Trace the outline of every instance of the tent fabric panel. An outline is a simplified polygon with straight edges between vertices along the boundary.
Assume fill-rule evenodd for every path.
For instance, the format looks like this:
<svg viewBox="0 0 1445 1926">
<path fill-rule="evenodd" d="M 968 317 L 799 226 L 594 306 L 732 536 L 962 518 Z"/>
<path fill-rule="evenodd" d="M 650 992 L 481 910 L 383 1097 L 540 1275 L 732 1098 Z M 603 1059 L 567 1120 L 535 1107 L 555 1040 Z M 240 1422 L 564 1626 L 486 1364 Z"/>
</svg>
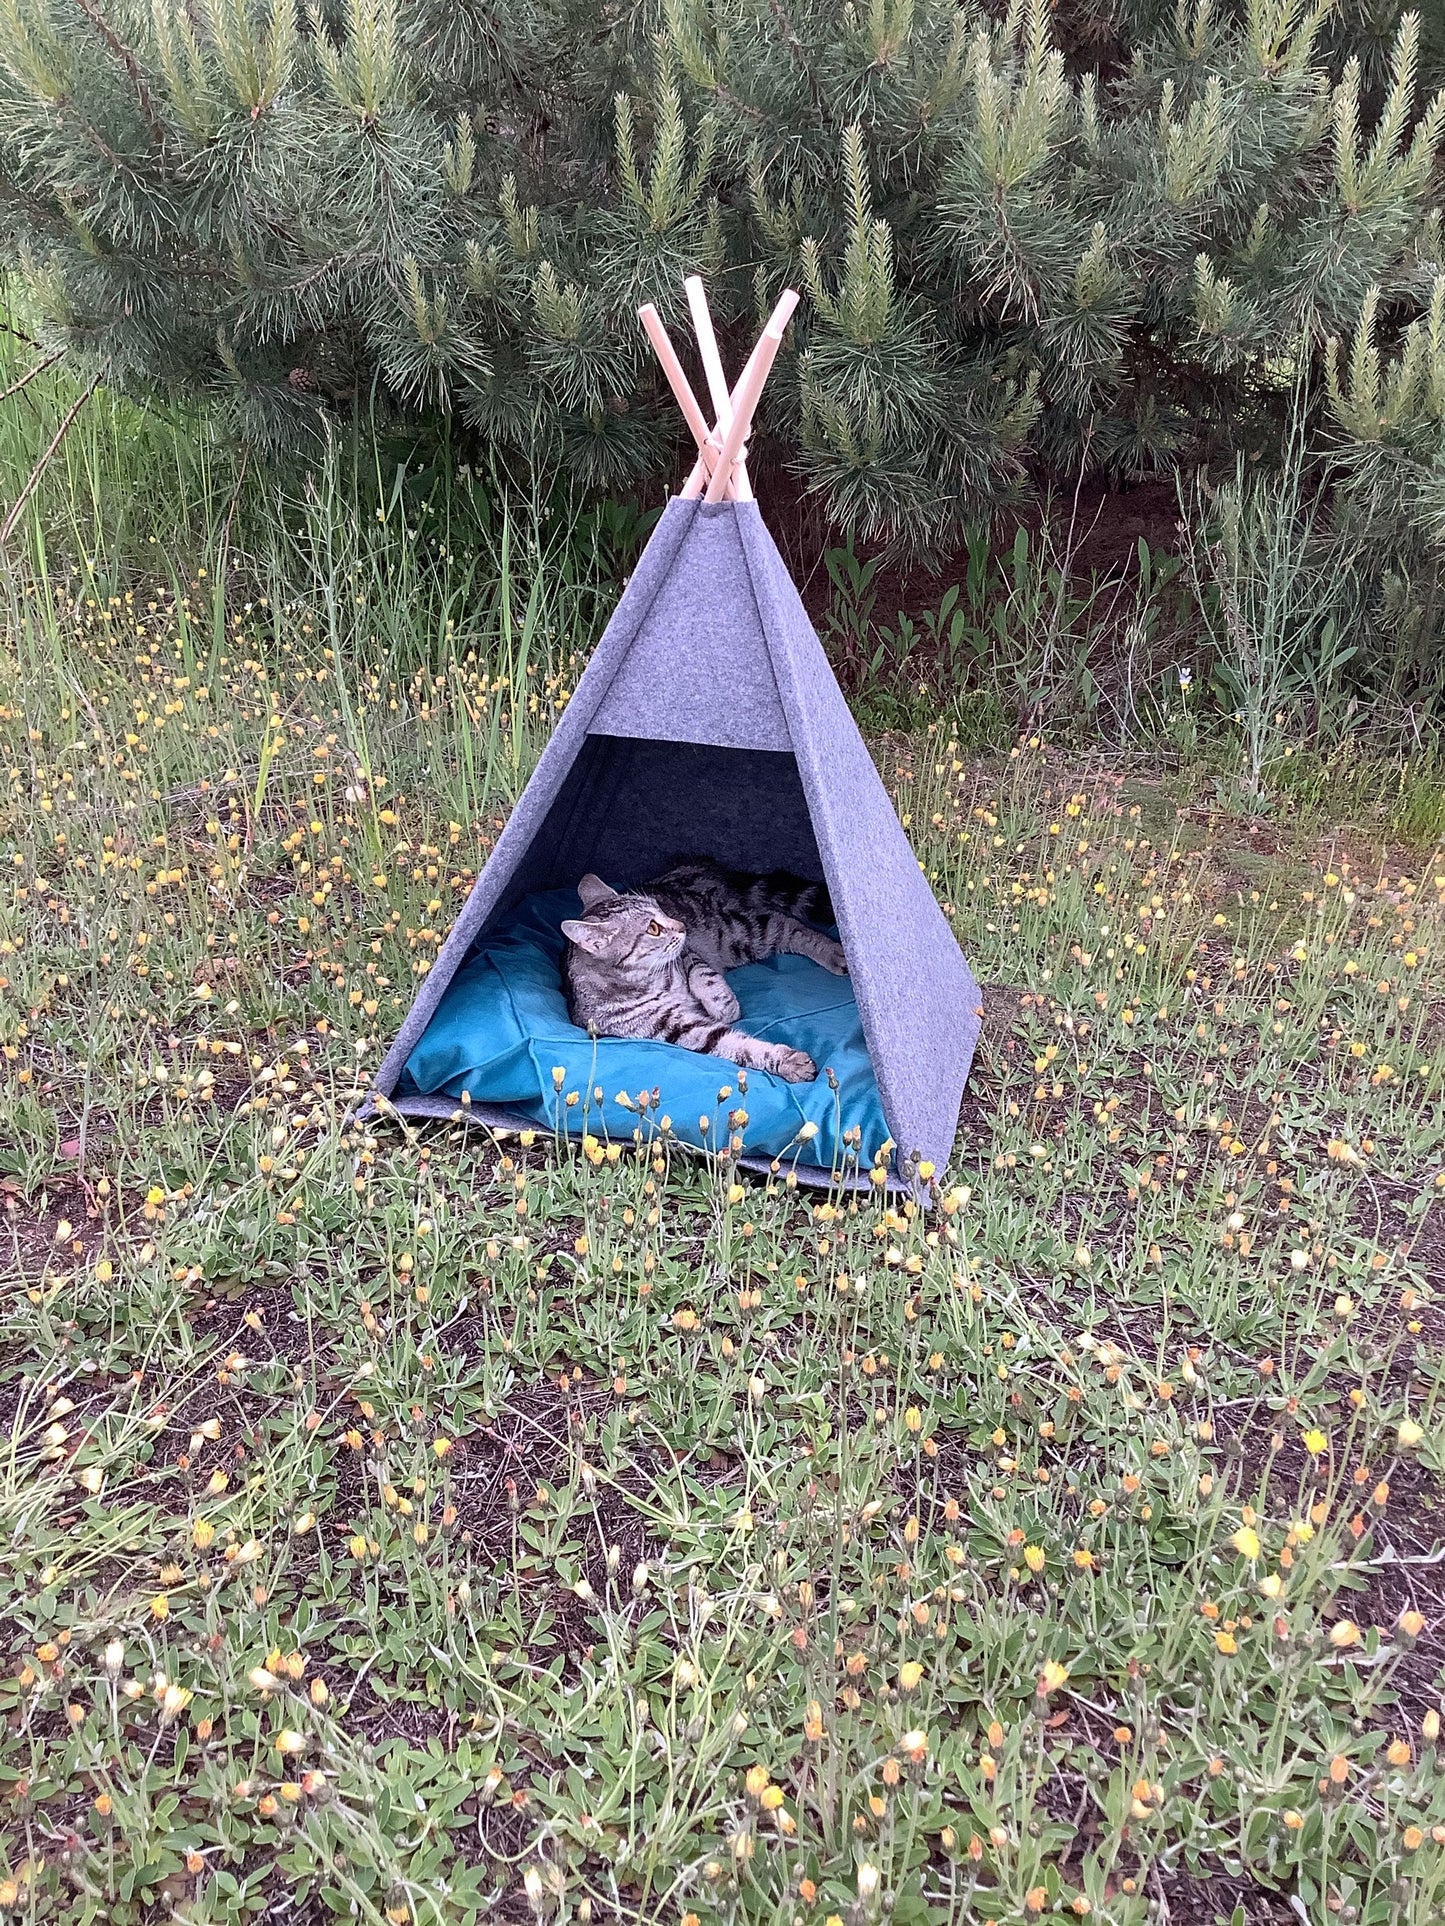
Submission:
<svg viewBox="0 0 1445 1926">
<path fill-rule="evenodd" d="M 500 902 L 567 777 L 614 672 L 666 580 L 695 516 L 696 504 L 679 499 L 669 501 L 574 692 L 510 816 L 373 1081 L 373 1092 L 390 1095 L 413 1048 L 424 1032 L 449 981 Z"/>
<path fill-rule="evenodd" d="M 952 1151 L 962 1094 L 980 1026 L 980 993 L 912 849 L 780 555 L 754 504 L 734 507 L 779 682 L 801 776 L 888 1121 L 903 1160 L 922 1155 L 941 1167 Z"/>
<path fill-rule="evenodd" d="M 615 672 L 590 724 L 594 732 L 630 737 L 787 751 L 791 742 L 735 519 L 728 504 L 699 507 L 666 579 Z"/>
</svg>

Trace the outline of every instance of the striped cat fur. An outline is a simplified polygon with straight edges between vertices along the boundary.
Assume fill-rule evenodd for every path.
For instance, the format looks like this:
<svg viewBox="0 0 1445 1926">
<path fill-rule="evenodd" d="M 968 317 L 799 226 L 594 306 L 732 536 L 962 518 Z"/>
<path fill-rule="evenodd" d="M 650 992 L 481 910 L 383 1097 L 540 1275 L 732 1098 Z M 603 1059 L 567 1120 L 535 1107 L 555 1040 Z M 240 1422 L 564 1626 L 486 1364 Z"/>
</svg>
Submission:
<svg viewBox="0 0 1445 1926">
<path fill-rule="evenodd" d="M 805 1053 L 734 1028 L 741 1009 L 724 972 L 783 952 L 807 957 L 836 975 L 847 973 L 842 945 L 806 919 L 832 920 L 826 888 L 781 871 L 760 875 L 730 870 L 704 858 L 681 858 L 654 881 L 634 891 L 618 892 L 591 873 L 578 883 L 584 916 L 561 923 L 568 942 L 563 974 L 572 1022 L 600 1036 L 659 1040 L 776 1074 L 791 1082 L 813 1081 L 818 1069 Z"/>
</svg>

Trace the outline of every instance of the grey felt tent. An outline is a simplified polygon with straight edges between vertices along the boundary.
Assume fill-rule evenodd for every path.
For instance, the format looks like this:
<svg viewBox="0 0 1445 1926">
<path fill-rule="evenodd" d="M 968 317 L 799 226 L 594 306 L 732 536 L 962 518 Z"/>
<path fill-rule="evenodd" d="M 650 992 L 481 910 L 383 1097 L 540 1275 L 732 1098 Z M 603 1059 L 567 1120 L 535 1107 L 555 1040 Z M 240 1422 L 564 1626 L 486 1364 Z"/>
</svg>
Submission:
<svg viewBox="0 0 1445 1926">
<path fill-rule="evenodd" d="M 489 930 L 532 893 L 573 886 L 590 869 L 622 888 L 644 881 L 678 853 L 705 855 L 745 871 L 783 868 L 827 884 L 900 1181 L 911 1182 L 924 1158 L 941 1169 L 950 1153 L 981 1014 L 979 991 L 915 856 L 739 465 L 749 416 L 783 327 L 777 314 L 735 392 L 718 388 L 710 326 L 698 325 L 719 422 L 712 430 L 683 403 L 701 452 L 687 490 L 669 502 L 540 760 L 375 1079 L 372 1091 L 408 1116 L 455 1117 L 456 1098 L 397 1090 L 405 1068 L 454 976 Z M 511 1128 L 529 1121 L 507 1106 L 472 1105 L 471 1118 Z M 692 395 L 668 345 L 663 355 L 672 384 Z M 666 342 L 655 314 L 643 313 L 650 333 Z M 800 1177 L 829 1176 L 799 1164 Z"/>
</svg>

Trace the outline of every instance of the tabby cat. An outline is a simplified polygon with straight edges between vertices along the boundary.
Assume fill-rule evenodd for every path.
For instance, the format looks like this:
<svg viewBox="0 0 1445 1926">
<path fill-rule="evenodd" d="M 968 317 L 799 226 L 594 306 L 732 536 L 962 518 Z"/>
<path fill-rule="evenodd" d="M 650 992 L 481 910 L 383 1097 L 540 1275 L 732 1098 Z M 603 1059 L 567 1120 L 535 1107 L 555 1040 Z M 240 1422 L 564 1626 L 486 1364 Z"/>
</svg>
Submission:
<svg viewBox="0 0 1445 1926">
<path fill-rule="evenodd" d="M 707 859 L 687 858 L 674 863 L 661 877 L 637 890 L 619 893 L 591 873 L 578 882 L 584 917 L 561 923 L 568 942 L 563 975 L 572 1022 L 599 1035 L 659 1040 L 777 1074 L 790 1082 L 813 1081 L 818 1069 L 806 1053 L 732 1028 L 741 1009 L 722 973 L 781 952 L 806 956 L 834 974 L 847 973 L 842 945 L 803 918 L 832 916 L 825 888 L 780 871 L 762 876 L 726 869 Z"/>
</svg>

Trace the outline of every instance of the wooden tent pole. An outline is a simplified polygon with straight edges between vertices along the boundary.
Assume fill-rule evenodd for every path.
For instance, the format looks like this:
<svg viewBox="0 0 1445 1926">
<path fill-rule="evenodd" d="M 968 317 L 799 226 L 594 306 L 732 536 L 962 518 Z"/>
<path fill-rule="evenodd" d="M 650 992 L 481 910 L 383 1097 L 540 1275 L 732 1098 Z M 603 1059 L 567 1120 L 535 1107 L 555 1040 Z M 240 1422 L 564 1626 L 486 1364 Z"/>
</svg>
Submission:
<svg viewBox="0 0 1445 1926">
<path fill-rule="evenodd" d="M 742 445 L 747 436 L 758 400 L 781 343 L 786 326 L 799 300 L 798 292 L 788 288 L 783 294 L 767 324 L 731 400 L 732 418 L 725 430 L 721 449 L 705 494 L 707 503 L 715 503 L 723 499 Z"/>
<path fill-rule="evenodd" d="M 732 423 L 732 404 L 702 279 L 693 274 L 683 281 L 715 416 L 714 447 Z M 743 461 L 739 460 L 729 481 L 727 493 L 734 498 L 752 500 L 752 495 Z"/>
<path fill-rule="evenodd" d="M 800 298 L 795 290 L 785 290 L 768 324 L 770 328 L 775 328 L 780 339 Z M 702 495 L 711 475 L 700 458 L 695 464 L 681 492 L 681 499 L 694 499 Z M 747 366 L 730 399 L 731 406 L 735 409 L 743 390 L 743 384 L 752 378 L 755 361 L 764 349 L 765 334 L 755 348 Z M 744 467 L 746 453 L 745 442 L 739 453 L 735 475 L 743 477 L 737 498 L 751 500 L 753 496 Z M 718 432 L 715 428 L 707 453 L 715 468 L 719 458 Z M 758 381 L 759 392 L 777 348 L 768 352 L 768 363 Z"/>
<path fill-rule="evenodd" d="M 639 318 L 657 354 L 667 379 L 700 452 L 681 494 L 684 499 L 700 497 L 712 471 L 720 443 L 720 434 L 709 427 L 658 312 L 654 304 L 646 304 L 638 310 Z"/>
<path fill-rule="evenodd" d="M 732 413 L 731 400 L 701 277 L 692 274 L 684 282 L 701 359 L 709 390 L 718 431 L 723 434 L 731 423 Z"/>
<path fill-rule="evenodd" d="M 721 427 L 715 427 L 706 448 L 700 455 L 680 493 L 682 499 L 695 499 L 701 497 L 719 458 L 721 439 Z M 752 356 L 729 400 L 729 421 L 732 416 L 732 402 L 742 391 L 742 385 L 752 364 Z M 753 499 L 751 488 L 747 485 L 744 473 L 743 486 L 746 492 L 738 495 L 739 499 Z M 739 470 L 745 455 L 739 459 Z"/>
<path fill-rule="evenodd" d="M 638 309 L 639 319 L 653 347 L 686 422 L 700 450 L 706 451 L 712 441 L 712 433 L 700 407 L 656 307 L 649 303 Z"/>
<path fill-rule="evenodd" d="M 638 315 L 700 452 L 680 495 L 684 499 L 698 499 L 721 466 L 720 447 L 746 395 L 750 393 L 741 435 L 732 462 L 732 476 L 724 480 L 722 492 L 708 499 L 723 499 L 723 493 L 735 493 L 737 499 L 753 499 L 745 474 L 743 444 L 758 396 L 799 297 L 791 288 L 782 295 L 738 383 L 718 412 L 718 425 L 710 429 L 656 307 L 650 303 L 639 308 Z M 704 321 L 699 328 L 700 352 L 704 336 L 711 345 L 711 355 L 703 354 L 711 391 L 710 359 L 722 379 L 721 365 L 699 277 L 690 277 L 687 284 L 691 303 L 695 285 Z"/>
</svg>

